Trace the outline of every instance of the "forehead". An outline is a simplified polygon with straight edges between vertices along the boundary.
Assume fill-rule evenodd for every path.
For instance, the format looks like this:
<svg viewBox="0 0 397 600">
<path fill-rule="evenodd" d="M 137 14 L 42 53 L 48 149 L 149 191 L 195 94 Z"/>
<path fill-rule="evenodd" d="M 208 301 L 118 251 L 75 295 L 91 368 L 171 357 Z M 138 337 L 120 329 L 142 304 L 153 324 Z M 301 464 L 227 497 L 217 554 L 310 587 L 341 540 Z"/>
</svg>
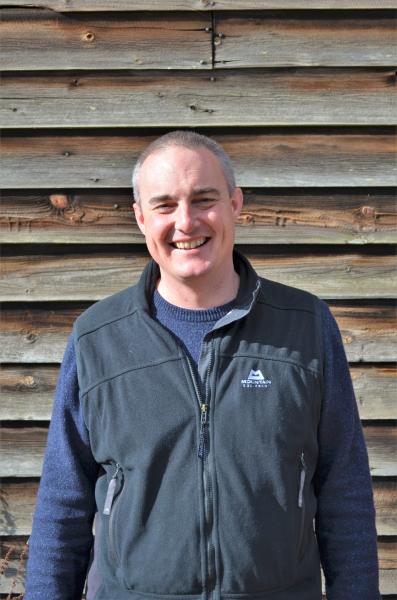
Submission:
<svg viewBox="0 0 397 600">
<path fill-rule="evenodd" d="M 173 146 L 157 150 L 148 156 L 141 167 L 139 179 L 140 193 L 147 191 L 153 192 L 153 188 L 181 188 L 198 184 L 212 187 L 227 188 L 227 184 L 222 166 L 218 157 L 205 147 L 189 148 L 178 146 Z"/>
</svg>

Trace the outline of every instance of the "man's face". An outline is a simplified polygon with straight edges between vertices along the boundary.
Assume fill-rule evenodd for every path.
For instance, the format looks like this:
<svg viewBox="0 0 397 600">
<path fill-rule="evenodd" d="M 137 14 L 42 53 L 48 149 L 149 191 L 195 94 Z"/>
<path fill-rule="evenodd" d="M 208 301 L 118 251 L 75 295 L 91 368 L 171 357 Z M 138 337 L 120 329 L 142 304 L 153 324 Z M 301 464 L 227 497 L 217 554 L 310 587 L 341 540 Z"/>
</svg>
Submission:
<svg viewBox="0 0 397 600">
<path fill-rule="evenodd" d="M 135 215 L 139 228 L 145 236 L 148 249 L 151 255 L 160 267 L 161 277 L 168 286 L 179 283 L 195 286 L 197 283 L 216 284 L 224 279 L 225 273 L 233 274 L 233 261 L 232 256 L 235 222 L 240 213 L 242 205 L 242 193 L 238 187 L 230 198 L 224 174 L 218 158 L 211 152 L 205 148 L 190 149 L 178 146 L 172 146 L 166 149 L 154 152 L 144 162 L 140 170 L 139 187 L 141 201 L 140 205 L 134 204 Z"/>
</svg>

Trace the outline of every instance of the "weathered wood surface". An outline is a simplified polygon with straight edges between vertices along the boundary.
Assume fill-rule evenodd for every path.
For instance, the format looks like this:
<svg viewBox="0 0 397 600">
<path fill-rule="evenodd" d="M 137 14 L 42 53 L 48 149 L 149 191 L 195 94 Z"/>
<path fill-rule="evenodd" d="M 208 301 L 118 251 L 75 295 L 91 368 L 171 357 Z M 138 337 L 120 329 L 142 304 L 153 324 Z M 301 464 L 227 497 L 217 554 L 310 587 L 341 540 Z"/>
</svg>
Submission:
<svg viewBox="0 0 397 600">
<path fill-rule="evenodd" d="M 108 247 L 105 251 L 81 253 L 76 252 L 65 255 L 60 252 L 56 253 L 37 254 L 4 256 L 0 284 L 0 301 L 60 301 L 64 300 L 85 301 L 97 300 L 116 292 L 138 281 L 141 273 L 148 260 L 148 254 L 130 248 L 117 251 Z M 393 298 L 397 297 L 397 257 L 394 253 L 385 255 L 351 253 L 315 253 L 298 254 L 292 253 L 267 255 L 259 254 L 248 256 L 259 275 L 288 285 L 305 289 L 324 298 L 341 299 L 352 299 Z"/>
<path fill-rule="evenodd" d="M 11 590 L 13 580 L 15 580 L 13 591 L 23 592 L 26 563 L 28 552 L 26 546 L 27 536 L 20 538 L 14 536 L 0 541 L 0 559 L 5 557 L 9 552 L 9 561 L 7 561 L 7 568 L 3 577 L 0 577 L 0 598 L 6 600 L 7 596 L 3 595 Z M 384 541 L 378 540 L 378 551 L 380 571 L 380 592 L 387 595 L 381 597 L 387 599 L 389 594 L 393 594 L 397 580 L 397 570 L 395 567 L 396 545 L 396 541 Z M 323 571 L 321 572 L 323 588 L 323 593 L 325 593 L 324 583 L 325 583 Z M 388 567 L 391 563 L 393 567 Z M 324 595 L 323 600 L 326 600 Z"/>
<path fill-rule="evenodd" d="M 2 483 L 0 491 L 0 536 L 30 536 L 33 513 L 35 505 L 38 486 L 38 480 L 28 480 L 15 481 L 9 480 Z M 377 517 L 376 523 L 378 535 L 389 536 L 397 536 L 397 487 L 394 481 L 380 480 L 373 480 L 374 497 Z M 388 555 L 388 560 L 385 568 L 397 567 L 392 561 L 392 557 Z M 397 562 L 397 557 L 393 558 Z"/>
<path fill-rule="evenodd" d="M 2 459 L 0 466 L 0 477 L 38 477 L 41 473 L 43 456 L 47 437 L 47 429 L 40 427 L 19 428 L 3 427 L 1 431 L 0 442 L 0 448 Z M 397 428 L 390 425 L 367 425 L 363 427 L 369 457 L 370 469 L 372 476 L 397 476 L 397 465 L 395 461 L 395 453 L 397 449 Z"/>
<path fill-rule="evenodd" d="M 57 380 L 59 373 L 59 367 L 55 366 L 22 365 L 14 366 L 2 366 L 0 373 L 0 387 L 2 391 L 2 397 L 0 407 L 0 421 L 42 421 L 50 419 Z M 391 419 L 397 419 L 396 391 L 397 387 L 397 369 L 392 366 L 367 366 L 363 367 L 351 366 L 350 370 L 353 382 L 360 418 L 368 420 Z"/>
<path fill-rule="evenodd" d="M 238 15 L 215 15 L 215 66 L 227 67 L 292 66 L 394 66 L 397 61 L 397 32 L 392 14 L 382 18 L 373 13 L 354 13 L 347 16 L 342 12 L 338 14 L 295 13 L 291 15 L 280 13 L 276 15 L 261 12 Z"/>
<path fill-rule="evenodd" d="M 166 127 L 297 125 L 390 125 L 397 122 L 396 109 L 395 70 L 301 69 L 294 71 L 277 69 L 266 71 L 199 73 L 187 72 L 142 74 L 138 73 L 102 75 L 48 75 L 42 76 L 4 74 L 0 94 L 0 125 L 5 128 L 129 127 Z"/>
<path fill-rule="evenodd" d="M 278 191 L 244 190 L 244 207 L 236 229 L 236 243 L 269 245 L 280 244 L 368 244 L 395 243 L 397 239 L 397 200 L 394 190 L 370 190 L 333 191 L 289 190 Z M 4 191 L 2 195 L 2 210 L 0 216 L 0 242 L 11 244 L 21 243 L 60 244 L 85 244 L 144 243 L 144 238 L 137 227 L 132 209 L 132 192 L 117 189 L 112 191 L 100 190 L 96 191 L 84 190 L 76 192 L 64 190 L 52 193 L 24 190 Z"/>
<path fill-rule="evenodd" d="M 56 307 L 35 307 L 31 305 L 29 308 L 18 308 L 14 306 L 2 309 L 2 313 L 0 337 L 0 363 L 45 363 L 60 362 L 65 350 L 68 337 L 71 332 L 74 321 L 88 305 L 78 306 L 63 305 Z"/>
<path fill-rule="evenodd" d="M 245 201 L 242 214 L 237 227 L 237 242 L 270 244 L 279 243 L 393 243 L 396 239 L 397 203 L 394 191 L 353 191 L 349 194 L 342 192 L 285 191 L 281 194 L 259 191 L 244 191 Z M 76 193 L 67 191 L 52 194 L 24 191 L 5 191 L 2 196 L 2 213 L 0 217 L 1 241 L 9 243 L 111 243 L 145 242 L 133 218 L 131 193 L 121 190 L 92 192 L 84 190 Z"/>
<path fill-rule="evenodd" d="M 397 483 L 395 479 L 375 479 L 372 481 L 374 497 L 374 502 L 376 509 L 376 522 L 377 532 L 379 536 L 396 536 L 397 530 Z"/>
<path fill-rule="evenodd" d="M 332 9 L 343 10 L 356 9 L 395 9 L 395 0 L 377 0 L 375 4 L 373 0 L 243 0 L 118 0 L 0 0 L 0 7 L 41 7 L 63 12 L 74 11 L 90 12 L 101 11 L 195 11 L 207 11 L 220 10 L 225 11 L 248 10 L 269 10 L 286 9 L 290 10 L 313 9 L 327 10 Z"/>
<path fill-rule="evenodd" d="M 395 134 L 391 128 L 383 132 L 325 132 L 313 133 L 289 131 L 281 133 L 255 134 L 249 133 L 214 135 L 215 139 L 223 145 L 235 165 L 237 185 L 247 187 L 319 187 L 334 186 L 338 188 L 363 186 L 372 187 L 397 185 L 397 163 L 395 159 Z M 110 133 L 77 135 L 59 132 L 55 135 L 42 134 L 17 135 L 7 132 L 2 137 L 2 159 L 0 167 L 0 177 L 3 189 L 54 189 L 67 188 L 72 184 L 74 188 L 131 188 L 131 172 L 138 155 L 156 136 L 114 135 Z"/>
<path fill-rule="evenodd" d="M 92 15 L 85 13 L 61 14 L 50 11 L 18 8 L 20 9 L 3 9 L 0 29 L 2 40 L 2 51 L 0 61 L 0 69 L 7 71 L 25 70 L 74 69 L 155 69 L 162 68 L 195 69 L 212 68 L 211 16 L 205 13 L 197 14 L 154 14 L 149 17 L 145 14 L 122 14 Z"/>
<path fill-rule="evenodd" d="M 371 0 L 242 0 L 124 0 L 0 0 L 0 7 L 41 7 L 63 12 L 80 11 L 84 12 L 107 11 L 203 11 L 221 10 L 225 11 L 248 10 L 270 10 L 286 9 L 290 10 L 313 9 L 325 10 L 334 9 L 340 10 L 359 9 L 395 9 L 395 0 L 377 0 L 376 4 Z"/>
<path fill-rule="evenodd" d="M 391 366 L 385 366 L 357 367 L 355 366 L 350 368 L 356 398 L 361 419 L 397 419 L 397 404 L 396 400 L 397 382 L 397 371 L 395 367 Z"/>
<path fill-rule="evenodd" d="M 0 361 L 4 363 L 52 363 L 61 361 L 74 320 L 89 304 L 70 307 L 66 304 L 55 308 L 45 305 L 35 307 L 32 303 L 29 308 L 20 308 L 13 306 L 3 308 L 0 335 Z M 334 305 L 329 305 L 341 331 L 347 357 L 350 362 L 393 362 L 397 360 L 397 342 L 395 334 L 396 312 L 395 307 L 376 304 L 370 306 L 350 305 Z"/>
<path fill-rule="evenodd" d="M 20 365 L 16 366 L 3 366 L 0 370 L 0 387 L 2 394 L 0 409 L 0 421 L 14 420 L 27 421 L 42 421 L 50 419 L 57 380 L 59 375 L 59 367 L 55 366 L 27 366 Z"/>
</svg>

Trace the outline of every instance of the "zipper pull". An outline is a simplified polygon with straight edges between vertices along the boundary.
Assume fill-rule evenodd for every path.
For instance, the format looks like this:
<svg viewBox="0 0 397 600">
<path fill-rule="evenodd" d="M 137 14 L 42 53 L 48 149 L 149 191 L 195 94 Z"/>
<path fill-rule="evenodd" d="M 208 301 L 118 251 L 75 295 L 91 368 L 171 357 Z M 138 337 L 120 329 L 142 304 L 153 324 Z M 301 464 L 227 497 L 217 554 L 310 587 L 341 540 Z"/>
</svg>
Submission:
<svg viewBox="0 0 397 600">
<path fill-rule="evenodd" d="M 120 469 L 120 466 L 118 462 L 116 465 L 116 471 L 113 476 L 109 483 L 106 496 L 103 512 L 104 515 L 110 515 L 111 509 L 112 504 L 115 492 L 117 480 L 117 475 Z"/>
<path fill-rule="evenodd" d="M 301 508 L 303 504 L 303 491 L 306 473 L 306 464 L 304 458 L 304 452 L 302 452 L 300 456 L 300 460 L 302 467 L 300 473 L 300 483 L 298 499 L 298 506 Z"/>
<path fill-rule="evenodd" d="M 201 410 L 200 431 L 199 444 L 198 455 L 201 459 L 205 458 L 205 436 L 204 427 L 207 423 L 208 411 L 207 413 L 208 405 L 206 404 L 201 404 Z"/>
</svg>

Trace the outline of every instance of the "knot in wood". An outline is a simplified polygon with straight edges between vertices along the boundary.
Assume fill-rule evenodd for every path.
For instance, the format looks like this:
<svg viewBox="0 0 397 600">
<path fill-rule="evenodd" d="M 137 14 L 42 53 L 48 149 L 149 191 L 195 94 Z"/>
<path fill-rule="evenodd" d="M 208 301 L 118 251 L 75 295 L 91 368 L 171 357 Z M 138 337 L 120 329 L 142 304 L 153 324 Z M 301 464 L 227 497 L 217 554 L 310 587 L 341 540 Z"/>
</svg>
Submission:
<svg viewBox="0 0 397 600">
<path fill-rule="evenodd" d="M 375 214 L 375 208 L 371 206 L 363 206 L 361 209 L 361 213 L 366 217 L 373 217 Z"/>
<path fill-rule="evenodd" d="M 23 379 L 23 381 L 24 385 L 30 387 L 34 387 L 36 382 L 33 376 L 25 376 Z"/>
<path fill-rule="evenodd" d="M 113 206 L 114 209 L 118 209 L 119 207 L 119 206 L 116 202 Z"/>
<path fill-rule="evenodd" d="M 37 335 L 33 333 L 28 333 L 26 336 L 26 340 L 30 343 L 34 343 L 36 341 L 37 337 Z"/>
<path fill-rule="evenodd" d="M 353 341 L 351 336 L 347 335 L 344 335 L 343 337 L 343 341 L 345 344 L 349 344 Z"/>
<path fill-rule="evenodd" d="M 94 41 L 95 37 L 94 33 L 93 33 L 89 31 L 83 35 L 83 40 L 87 42 L 91 42 Z"/>
<path fill-rule="evenodd" d="M 50 201 L 53 206 L 58 209 L 62 210 L 67 208 L 69 204 L 69 202 L 67 196 L 62 194 L 53 194 L 51 195 L 50 196 Z"/>
</svg>

